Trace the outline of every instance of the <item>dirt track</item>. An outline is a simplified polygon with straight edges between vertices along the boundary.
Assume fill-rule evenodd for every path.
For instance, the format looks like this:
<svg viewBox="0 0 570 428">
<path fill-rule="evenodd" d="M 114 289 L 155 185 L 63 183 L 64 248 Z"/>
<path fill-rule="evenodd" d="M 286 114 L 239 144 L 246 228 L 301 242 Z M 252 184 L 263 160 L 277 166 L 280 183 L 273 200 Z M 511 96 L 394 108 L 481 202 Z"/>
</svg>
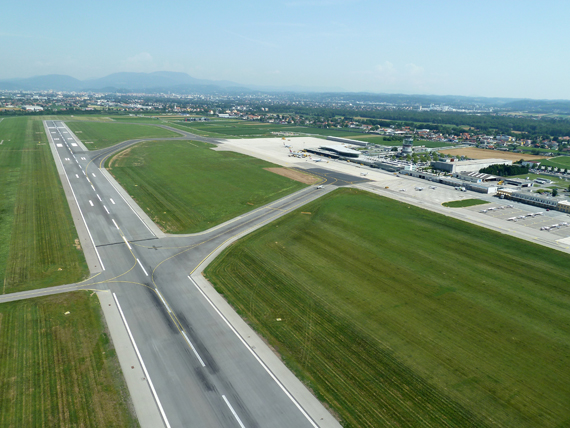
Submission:
<svg viewBox="0 0 570 428">
<path fill-rule="evenodd" d="M 517 161 L 521 159 L 528 160 L 538 160 L 548 158 L 545 156 L 539 156 L 520 153 L 507 152 L 492 150 L 473 148 L 463 148 L 459 149 L 439 150 L 440 153 L 461 156 L 465 156 L 474 159 L 503 159 Z"/>
<path fill-rule="evenodd" d="M 277 174 L 309 185 L 314 184 L 322 180 L 317 177 L 294 170 L 286 168 L 263 168 L 266 170 Z"/>
</svg>

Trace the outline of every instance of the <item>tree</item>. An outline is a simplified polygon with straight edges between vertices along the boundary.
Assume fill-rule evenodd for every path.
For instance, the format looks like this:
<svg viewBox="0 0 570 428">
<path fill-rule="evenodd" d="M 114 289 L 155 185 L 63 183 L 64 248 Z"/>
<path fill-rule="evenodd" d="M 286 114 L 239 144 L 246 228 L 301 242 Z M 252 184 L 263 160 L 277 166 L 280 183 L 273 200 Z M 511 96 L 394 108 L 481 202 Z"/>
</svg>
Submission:
<svg viewBox="0 0 570 428">
<path fill-rule="evenodd" d="M 558 188 L 557 190 L 556 188 L 552 190 L 552 196 L 554 197 L 558 195 Z"/>
</svg>

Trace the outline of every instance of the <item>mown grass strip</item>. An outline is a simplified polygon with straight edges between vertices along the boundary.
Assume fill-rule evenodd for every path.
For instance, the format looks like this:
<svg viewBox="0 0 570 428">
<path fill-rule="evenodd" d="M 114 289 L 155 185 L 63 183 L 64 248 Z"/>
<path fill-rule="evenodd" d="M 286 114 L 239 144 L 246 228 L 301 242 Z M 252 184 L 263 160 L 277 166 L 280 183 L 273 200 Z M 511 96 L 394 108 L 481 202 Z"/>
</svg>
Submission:
<svg viewBox="0 0 570 428">
<path fill-rule="evenodd" d="M 41 119 L 21 117 L 4 119 L 0 124 L 0 137 L 4 142 L 0 147 L 0 181 L 5 197 L 0 199 L 0 276 L 2 283 L 2 293 L 6 293 L 76 282 L 87 276 L 88 272 L 83 253 L 78 245 L 78 237 L 71 216 L 68 205 L 47 140 Z"/>
<path fill-rule="evenodd" d="M 139 426 L 133 411 L 128 392 L 114 349 L 108 338 L 97 297 L 83 291 L 0 304 L 0 427 L 66 426 L 97 427 L 135 427 Z"/>
<path fill-rule="evenodd" d="M 145 142 L 123 151 L 107 162 L 108 169 L 118 181 L 147 213 L 163 230 L 173 233 L 189 233 L 204 230 L 209 228 L 285 196 L 306 186 L 299 182 L 270 172 L 263 169 L 278 166 L 268 162 L 233 152 L 211 150 L 212 145 L 200 142 L 180 141 L 170 142 Z"/>
<path fill-rule="evenodd" d="M 301 379 L 338 413 L 346 427 L 406 426 L 411 427 L 463 427 L 470 426 L 551 427 L 564 426 L 570 419 L 570 326 L 570 256 L 558 252 L 395 201 L 353 189 L 339 189 L 240 240 L 220 255 L 206 270 L 207 277 L 247 321 L 263 335 Z"/>
<path fill-rule="evenodd" d="M 446 202 L 442 203 L 443 206 L 453 208 L 467 207 L 485 204 L 487 204 L 490 202 L 478 199 L 465 199 L 463 200 L 459 200 Z"/>
</svg>

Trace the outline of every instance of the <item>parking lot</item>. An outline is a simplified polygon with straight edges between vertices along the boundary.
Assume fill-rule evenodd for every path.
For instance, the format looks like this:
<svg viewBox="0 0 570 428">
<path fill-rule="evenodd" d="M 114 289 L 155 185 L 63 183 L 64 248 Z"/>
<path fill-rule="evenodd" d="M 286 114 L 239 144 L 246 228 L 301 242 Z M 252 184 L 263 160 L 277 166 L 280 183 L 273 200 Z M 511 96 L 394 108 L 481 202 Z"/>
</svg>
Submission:
<svg viewBox="0 0 570 428">
<path fill-rule="evenodd" d="M 501 200 L 487 205 L 481 205 L 467 208 L 471 211 L 481 214 L 482 216 L 494 218 L 505 222 L 514 223 L 540 231 L 546 234 L 554 234 L 563 237 L 570 237 L 570 215 L 556 211 L 548 211 L 545 209 L 528 205 L 505 200 Z M 543 228 L 550 228 L 547 230 L 540 230 Z"/>
</svg>

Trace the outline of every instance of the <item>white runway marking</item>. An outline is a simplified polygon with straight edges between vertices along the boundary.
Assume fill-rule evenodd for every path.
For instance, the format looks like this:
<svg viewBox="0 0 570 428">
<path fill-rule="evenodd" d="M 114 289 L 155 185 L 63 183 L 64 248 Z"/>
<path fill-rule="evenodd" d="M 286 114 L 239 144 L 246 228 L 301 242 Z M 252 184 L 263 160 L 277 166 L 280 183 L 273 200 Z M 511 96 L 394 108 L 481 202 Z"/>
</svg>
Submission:
<svg viewBox="0 0 570 428">
<path fill-rule="evenodd" d="M 222 397 L 225 402 L 229 408 L 235 418 L 239 424 L 241 428 L 245 428 L 245 427 L 241 421 L 237 414 L 227 399 L 225 395 L 222 395 Z"/>
<path fill-rule="evenodd" d="M 109 213 L 110 215 L 110 213 L 105 205 L 104 208 L 108 215 Z"/>
<path fill-rule="evenodd" d="M 117 224 L 113 218 L 112 221 L 116 228 L 119 230 L 119 228 Z"/>
<path fill-rule="evenodd" d="M 94 205 L 92 201 L 90 199 L 89 201 L 90 204 L 93 208 Z"/>
<path fill-rule="evenodd" d="M 59 141 L 59 138 L 54 138 L 54 141 Z"/>
<path fill-rule="evenodd" d="M 96 190 L 92 184 L 91 186 L 94 191 L 96 191 Z"/>
<path fill-rule="evenodd" d="M 79 175 L 77 174 L 75 174 L 77 179 L 78 177 L 79 179 Z"/>
<path fill-rule="evenodd" d="M 130 250 L 132 250 L 132 249 L 128 242 L 124 236 L 122 236 L 123 239 Z"/>
<path fill-rule="evenodd" d="M 75 143 L 70 144 L 73 146 L 77 146 L 77 144 Z"/>
<path fill-rule="evenodd" d="M 62 148 L 63 146 L 63 144 L 56 144 L 57 147 Z"/>
<path fill-rule="evenodd" d="M 70 161 L 70 158 L 65 158 L 65 161 Z"/>
<path fill-rule="evenodd" d="M 111 203 L 114 204 L 116 203 L 114 201 L 111 197 L 110 199 Z"/>
<path fill-rule="evenodd" d="M 261 359 L 233 326 L 230 322 L 215 305 L 212 301 L 191 277 L 188 275 L 188 279 L 193 283 L 196 288 L 208 302 L 215 311 L 249 351 L 277 384 L 298 409 L 314 428 L 318 428 L 318 426 L 303 408 L 285 387 L 281 382 L 269 368 Z"/>
<path fill-rule="evenodd" d="M 139 259 L 137 257 L 137 261 L 141 268 L 145 274 L 147 277 L 148 275 L 148 274 L 142 265 Z"/>
<path fill-rule="evenodd" d="M 193 351 L 195 355 L 203 367 L 205 367 L 205 364 L 197 352 L 192 343 L 189 339 L 184 331 L 182 331 L 182 333 L 185 339 Z"/>
<path fill-rule="evenodd" d="M 164 299 L 162 295 L 158 289 L 156 289 L 156 291 L 164 305 L 169 313 L 173 313 L 172 312 L 168 305 Z"/>
<path fill-rule="evenodd" d="M 81 160 L 86 160 L 86 158 L 85 157 L 81 157 Z"/>
<path fill-rule="evenodd" d="M 167 428 L 170 428 L 170 426 L 167 418 L 149 375 L 133 337 L 127 322 L 115 293 L 113 293 L 113 296 L 117 305 L 119 312 L 124 323 L 129 336 L 137 355 L 143 369 L 144 373 L 152 392 L 165 424 Z"/>
<path fill-rule="evenodd" d="M 101 197 L 97 194 L 97 198 L 99 199 L 99 201 L 103 202 L 102 201 Z"/>
<path fill-rule="evenodd" d="M 95 179 L 96 177 L 96 176 L 93 172 L 92 175 Z"/>
</svg>

